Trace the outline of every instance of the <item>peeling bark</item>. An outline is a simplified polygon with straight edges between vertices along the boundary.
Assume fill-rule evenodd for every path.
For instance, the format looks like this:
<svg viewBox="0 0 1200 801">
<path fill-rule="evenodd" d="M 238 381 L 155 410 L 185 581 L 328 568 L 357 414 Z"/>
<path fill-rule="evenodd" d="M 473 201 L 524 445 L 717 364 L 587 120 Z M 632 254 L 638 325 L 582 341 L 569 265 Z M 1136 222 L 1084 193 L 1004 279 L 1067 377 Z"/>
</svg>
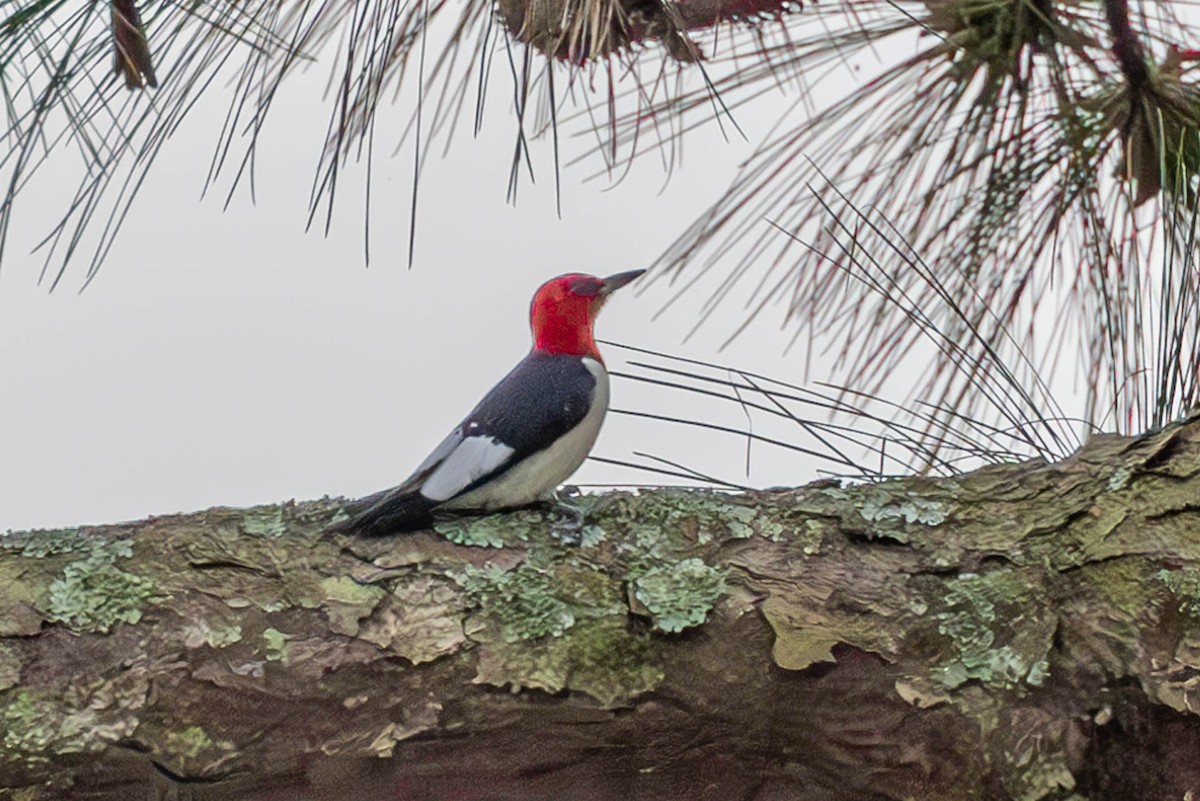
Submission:
<svg viewBox="0 0 1200 801">
<path fill-rule="evenodd" d="M 561 545 L 539 513 L 523 512 L 439 525 L 439 531 L 376 541 L 321 538 L 342 505 L 331 500 L 241 510 L 223 509 L 96 528 L 9 534 L 0 547 L 0 799 L 189 797 L 195 799 L 806 799 L 1180 799 L 1200 791 L 1200 417 L 1180 424 L 1138 439 L 1098 437 L 1064 463 L 997 466 L 949 480 L 913 478 L 847 488 L 826 482 L 790 491 L 736 495 L 672 490 L 587 497 L 589 521 L 580 547 Z"/>
</svg>

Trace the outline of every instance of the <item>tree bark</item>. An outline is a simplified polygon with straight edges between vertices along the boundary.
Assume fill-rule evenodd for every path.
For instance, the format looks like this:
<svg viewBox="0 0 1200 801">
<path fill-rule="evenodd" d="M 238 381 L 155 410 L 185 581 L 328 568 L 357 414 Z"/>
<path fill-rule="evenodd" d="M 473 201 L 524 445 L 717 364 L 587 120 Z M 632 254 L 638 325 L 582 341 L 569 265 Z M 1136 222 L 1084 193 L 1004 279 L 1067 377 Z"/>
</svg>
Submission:
<svg viewBox="0 0 1200 801">
<path fill-rule="evenodd" d="M 0 541 L 0 798 L 385 799 L 680 799 L 822 799 L 1183 799 L 1200 787 L 1200 415 L 1137 440 L 1099 436 L 1066 462 L 997 466 L 948 480 L 909 478 L 855 487 L 825 481 L 794 490 L 740 494 L 673 490 L 589 497 L 582 545 L 563 545 L 541 513 L 520 512 L 438 525 L 439 531 L 373 541 L 324 538 L 320 532 L 342 509 L 337 500 L 205 512 L 95 528 L 17 533 Z"/>
</svg>

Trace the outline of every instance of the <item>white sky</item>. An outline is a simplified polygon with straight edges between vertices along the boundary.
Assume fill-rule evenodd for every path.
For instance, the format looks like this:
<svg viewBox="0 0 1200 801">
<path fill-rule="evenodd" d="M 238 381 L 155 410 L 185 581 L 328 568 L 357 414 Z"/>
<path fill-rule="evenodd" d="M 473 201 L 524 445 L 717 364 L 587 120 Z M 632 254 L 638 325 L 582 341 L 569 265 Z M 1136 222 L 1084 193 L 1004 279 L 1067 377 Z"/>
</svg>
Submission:
<svg viewBox="0 0 1200 801">
<path fill-rule="evenodd" d="M 556 218 L 551 144 L 532 143 L 537 185 L 523 178 L 516 208 L 504 202 L 515 133 L 506 65 L 494 67 L 489 114 L 480 138 L 460 130 L 445 160 L 437 143 L 421 180 L 415 265 L 407 268 L 412 144 L 390 153 L 413 109 L 413 93 L 404 94 L 379 117 L 372 203 L 371 267 L 363 269 L 363 169 L 343 171 L 331 236 L 303 232 L 311 180 L 329 115 L 322 99 L 329 64 L 323 62 L 291 81 L 276 100 L 256 154 L 256 204 L 243 185 L 227 212 L 221 206 L 229 181 L 199 200 L 229 97 L 217 84 L 163 150 L 99 276 L 81 293 L 87 259 L 79 259 L 53 294 L 38 282 L 43 257 L 29 252 L 60 217 L 78 182 L 76 154 L 60 151 L 20 196 L 0 278 L 0 531 L 118 521 L 224 505 L 239 506 L 331 495 L 361 496 L 398 483 L 529 347 L 527 308 L 533 290 L 547 278 L 568 271 L 605 275 L 647 265 L 722 193 L 754 146 L 796 101 L 794 84 L 735 112 L 748 140 L 726 141 L 713 124 L 689 134 L 670 180 L 656 156 L 642 158 L 623 181 L 586 180 L 603 166 L 597 155 L 562 171 L 563 218 Z M 689 339 L 699 308 L 724 274 L 713 274 L 661 315 L 676 290 L 663 281 L 624 290 L 605 308 L 597 332 L 604 339 L 716 362 L 802 384 L 825 376 L 819 349 L 812 365 L 805 364 L 805 346 L 786 353 L 794 329 L 780 330 L 782 310 L 768 310 L 746 334 L 720 349 L 744 313 L 731 303 Z M 832 466 L 787 449 L 756 443 L 749 456 L 742 436 L 611 414 L 593 455 L 638 461 L 637 450 L 749 486 L 800 485 Z M 692 419 L 744 431 L 748 416 L 737 404 L 616 379 L 612 407 Z M 821 92 L 807 98 L 815 107 L 850 92 L 878 66 L 868 61 L 830 68 Z M 653 475 L 589 461 L 572 480 L 584 484 L 661 482 Z M 819 447 L 792 423 L 754 415 L 753 432 L 806 447 Z M 590 150 L 586 124 L 564 125 L 564 158 Z M 609 368 L 621 370 L 627 354 L 609 348 Z M 898 402 L 911 390 L 900 372 L 893 385 Z"/>
<path fill-rule="evenodd" d="M 686 139 L 683 166 L 666 182 L 661 166 L 651 157 L 611 191 L 604 180 L 584 182 L 600 161 L 563 171 L 563 220 L 555 219 L 551 152 L 547 143 L 535 146 L 538 185 L 523 183 L 516 209 L 503 202 L 515 127 L 506 115 L 493 113 L 478 140 L 460 132 L 446 160 L 431 159 L 421 185 L 416 264 L 407 269 L 407 222 L 412 150 L 376 161 L 371 267 L 362 264 L 361 170 L 345 175 L 333 235 L 303 234 L 306 201 L 327 111 L 316 101 L 326 78 L 320 65 L 279 100 L 258 155 L 257 206 L 242 191 L 224 214 L 221 191 L 198 203 L 226 97 L 217 90 L 165 148 L 98 279 L 79 293 L 86 264 L 81 260 L 52 294 L 37 283 L 42 260 L 30 250 L 59 216 L 76 182 L 71 153 L 61 156 L 20 196 L 13 237 L 0 270 L 0 368 L 4 399 L 0 430 L 0 530 L 110 522 L 209 507 L 368 493 L 397 483 L 528 348 L 527 304 L 540 281 L 568 270 L 608 274 L 647 264 L 715 198 L 788 99 L 777 97 L 737 117 L 751 142 L 726 143 L 714 128 Z M 716 323 L 682 345 L 704 291 L 654 322 L 671 289 L 661 282 L 636 295 L 628 289 L 607 306 L 597 333 L 603 337 L 797 379 L 797 358 L 782 355 L 787 339 L 768 324 L 718 354 L 733 324 Z M 744 482 L 745 440 L 611 415 L 594 453 L 621 459 L 640 449 Z M 746 424 L 741 410 L 616 381 L 612 406 L 686 415 L 736 427 Z M 815 477 L 813 465 L 756 445 L 754 483 L 799 485 Z M 591 462 L 575 475 L 578 482 L 656 481 L 655 477 Z M 398 131 L 411 109 L 403 98 L 379 127 Z M 621 354 L 609 351 L 610 367 L 619 366 Z"/>
</svg>

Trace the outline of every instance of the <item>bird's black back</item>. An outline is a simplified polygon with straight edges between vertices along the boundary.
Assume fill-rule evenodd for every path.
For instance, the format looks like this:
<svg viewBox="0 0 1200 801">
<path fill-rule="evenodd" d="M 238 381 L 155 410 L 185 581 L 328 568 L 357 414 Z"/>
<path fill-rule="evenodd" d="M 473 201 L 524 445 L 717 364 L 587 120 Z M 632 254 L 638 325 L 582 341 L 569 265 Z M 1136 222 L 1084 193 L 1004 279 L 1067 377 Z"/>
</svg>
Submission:
<svg viewBox="0 0 1200 801">
<path fill-rule="evenodd" d="M 523 459 L 548 447 L 582 421 L 590 409 L 597 379 L 578 356 L 544 353 L 533 351 L 513 368 L 480 402 L 404 483 L 395 488 L 365 498 L 351 506 L 352 517 L 331 530 L 370 536 L 377 536 L 414 530 L 431 524 L 433 510 L 440 504 L 425 497 L 420 491 L 423 482 L 444 458 L 467 438 L 478 436 L 493 438 L 512 447 L 514 451 L 506 462 L 464 489 L 464 493 L 495 479 Z"/>
<path fill-rule="evenodd" d="M 459 430 L 464 437 L 478 435 L 489 436 L 516 448 L 513 458 L 505 468 L 525 457 L 548 447 L 564 433 L 578 425 L 588 413 L 596 386 L 596 378 L 578 356 L 542 353 L 533 351 L 513 368 L 480 402 L 460 425 Z M 501 474 L 501 469 L 477 482 L 482 483 Z"/>
</svg>

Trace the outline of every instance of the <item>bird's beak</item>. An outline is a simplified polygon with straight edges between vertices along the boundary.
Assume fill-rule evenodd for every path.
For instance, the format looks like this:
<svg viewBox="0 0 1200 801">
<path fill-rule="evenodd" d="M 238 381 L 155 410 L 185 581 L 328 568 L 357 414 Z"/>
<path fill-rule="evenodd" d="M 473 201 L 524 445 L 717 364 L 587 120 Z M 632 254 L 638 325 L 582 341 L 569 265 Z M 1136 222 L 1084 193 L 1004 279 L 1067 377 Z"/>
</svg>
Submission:
<svg viewBox="0 0 1200 801">
<path fill-rule="evenodd" d="M 637 279 L 647 271 L 643 269 L 637 269 L 616 274 L 603 279 L 603 286 L 600 291 L 601 295 L 606 296 Z"/>
</svg>

